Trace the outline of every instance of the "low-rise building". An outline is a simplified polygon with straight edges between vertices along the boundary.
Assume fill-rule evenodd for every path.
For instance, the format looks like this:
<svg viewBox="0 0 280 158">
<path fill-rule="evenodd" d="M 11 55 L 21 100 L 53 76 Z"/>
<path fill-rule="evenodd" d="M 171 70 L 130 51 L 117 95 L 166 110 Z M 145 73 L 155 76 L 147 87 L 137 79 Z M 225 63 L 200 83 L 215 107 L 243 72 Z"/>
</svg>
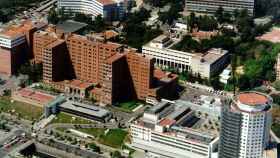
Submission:
<svg viewBox="0 0 280 158">
<path fill-rule="evenodd" d="M 186 101 L 180 100 L 174 102 L 163 101 L 149 109 L 144 113 L 143 117 L 131 124 L 130 128 L 130 132 L 132 140 L 132 146 L 146 151 L 147 157 L 162 158 L 210 158 L 217 154 L 218 142 L 218 131 L 217 129 L 219 125 L 211 127 L 205 124 L 211 120 L 210 117 L 214 120 L 219 120 L 216 116 L 210 114 L 206 120 L 198 111 L 213 113 L 207 110 L 210 110 L 214 104 L 206 103 L 203 109 L 200 105 Z M 210 105 L 212 106 L 205 106 Z"/>
<path fill-rule="evenodd" d="M 33 105 L 37 106 L 42 107 L 46 104 L 47 104 L 53 101 L 56 97 L 56 96 L 46 93 L 42 91 L 30 88 L 23 88 L 13 92 L 12 95 L 12 99 L 17 101 L 22 102 Z"/>
<path fill-rule="evenodd" d="M 226 67 L 229 62 L 229 51 L 215 48 L 210 49 L 206 52 L 202 53 L 187 52 L 171 49 L 175 44 L 181 41 L 174 41 L 165 35 L 160 35 L 142 47 L 142 54 L 150 56 L 156 58 L 155 66 L 163 69 L 170 68 L 174 68 L 180 71 L 189 71 L 194 74 L 198 74 L 204 78 L 209 78 L 216 73 L 220 72 Z"/>
<path fill-rule="evenodd" d="M 214 75 L 219 73 L 226 67 L 229 62 L 229 55 L 228 51 L 220 49 L 213 48 L 203 54 L 195 54 L 192 59 L 191 64 L 191 69 L 192 73 L 199 75 L 203 78 L 209 78 Z"/>
<path fill-rule="evenodd" d="M 47 117 L 51 115 L 52 114 L 56 114 L 60 112 L 63 112 L 68 113 L 75 116 L 81 117 L 92 120 L 105 123 L 106 122 L 107 122 L 111 119 L 112 115 L 113 114 L 109 111 L 96 105 L 83 103 L 76 101 L 74 97 L 72 98 L 67 98 L 64 96 L 58 96 L 56 99 L 49 103 L 44 106 L 44 116 Z"/>
</svg>

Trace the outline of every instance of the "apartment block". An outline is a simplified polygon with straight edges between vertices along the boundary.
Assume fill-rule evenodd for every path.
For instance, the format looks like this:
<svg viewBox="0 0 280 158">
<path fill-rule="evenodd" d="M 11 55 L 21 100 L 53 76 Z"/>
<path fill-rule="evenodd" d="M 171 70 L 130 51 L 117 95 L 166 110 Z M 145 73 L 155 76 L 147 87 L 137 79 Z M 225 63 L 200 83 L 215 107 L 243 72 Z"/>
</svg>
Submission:
<svg viewBox="0 0 280 158">
<path fill-rule="evenodd" d="M 61 61 L 67 61 L 67 53 L 66 44 L 64 40 L 56 40 L 56 41 L 48 45 L 44 48 L 43 49 L 43 61 L 42 59 L 43 67 L 43 80 L 48 83 L 53 81 L 55 82 L 64 80 L 66 77 L 67 73 L 66 69 L 67 63 Z"/>
<path fill-rule="evenodd" d="M 56 36 L 56 33 L 51 30 L 47 29 L 44 31 L 39 31 L 35 33 L 34 38 L 34 45 L 35 62 L 38 63 L 43 62 L 43 78 L 45 83 L 54 84 L 61 89 L 64 89 L 67 94 L 83 98 L 87 96 L 92 96 L 97 100 L 105 104 L 113 104 L 118 102 L 135 98 L 144 100 L 148 97 L 157 97 L 161 94 L 164 96 L 168 96 L 172 93 L 176 94 L 176 89 L 177 75 L 172 74 L 167 74 L 163 72 L 161 76 L 155 74 L 154 66 L 154 59 L 150 57 L 137 53 L 136 50 L 130 48 L 126 48 L 122 45 L 115 43 L 108 42 L 102 37 L 93 35 L 83 36 L 75 34 L 69 34 L 66 36 Z M 90 86 L 86 87 L 73 85 L 71 80 L 78 80 L 82 82 L 81 85 L 94 85 L 92 90 L 90 90 Z M 41 41 L 40 40 L 50 41 L 50 44 Z M 166 88 L 167 85 L 170 89 L 168 92 Z M 174 86 L 176 88 L 170 88 Z M 163 95 L 168 93 L 168 95 Z"/>
<path fill-rule="evenodd" d="M 42 63 L 43 59 L 43 51 L 45 47 L 58 39 L 58 37 L 55 33 L 55 28 L 54 30 L 53 26 L 49 26 L 47 29 L 47 31 L 38 31 L 34 33 L 34 35 L 33 40 L 34 38 L 33 47 L 34 57 L 35 63 Z"/>
<path fill-rule="evenodd" d="M 210 13 L 211 14 L 215 13 L 218 8 L 221 7 L 225 10 L 224 11 L 232 13 L 235 11 L 233 10 L 238 10 L 247 9 L 249 14 L 250 15 L 254 15 L 255 4 L 255 0 L 234 0 L 230 1 L 226 0 L 186 0 L 186 10 L 190 12 L 206 13 Z"/>
</svg>

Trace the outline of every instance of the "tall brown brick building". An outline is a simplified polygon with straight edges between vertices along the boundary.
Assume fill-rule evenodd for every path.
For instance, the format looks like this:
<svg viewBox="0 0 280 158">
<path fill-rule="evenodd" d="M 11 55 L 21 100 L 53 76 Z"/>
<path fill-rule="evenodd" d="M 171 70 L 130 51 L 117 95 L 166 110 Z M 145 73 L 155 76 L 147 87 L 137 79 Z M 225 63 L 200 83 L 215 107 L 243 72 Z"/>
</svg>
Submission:
<svg viewBox="0 0 280 158">
<path fill-rule="evenodd" d="M 89 89 L 83 85 L 91 86 L 88 83 L 95 85 L 93 89 L 87 93 L 99 101 L 106 104 L 113 104 L 122 101 L 135 98 L 143 100 L 149 96 L 157 97 L 160 90 L 169 85 L 175 85 L 178 76 L 165 76 L 170 80 L 166 80 L 165 84 L 158 84 L 159 79 L 154 74 L 154 59 L 138 54 L 135 50 L 126 48 L 122 45 L 114 43 L 108 42 L 102 37 L 92 36 L 82 36 L 75 34 L 69 34 L 61 36 L 57 36 L 55 29 L 48 29 L 45 31 L 39 31 L 34 34 L 34 42 L 33 49 L 36 63 L 43 62 L 43 75 L 44 82 L 59 85 L 66 85 L 67 92 L 80 96 L 84 96 L 84 90 Z M 71 82 L 64 83 L 64 80 L 72 80 L 74 79 L 87 83 L 85 84 L 80 83 L 79 85 L 71 86 Z M 83 95 L 79 94 L 83 91 Z"/>
</svg>

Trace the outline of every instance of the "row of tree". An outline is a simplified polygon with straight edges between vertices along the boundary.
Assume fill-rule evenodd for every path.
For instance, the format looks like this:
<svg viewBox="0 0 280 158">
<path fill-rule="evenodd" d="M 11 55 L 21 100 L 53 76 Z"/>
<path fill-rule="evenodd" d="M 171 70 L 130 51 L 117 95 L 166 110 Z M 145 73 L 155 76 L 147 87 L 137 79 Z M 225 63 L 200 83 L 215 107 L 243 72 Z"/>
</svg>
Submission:
<svg viewBox="0 0 280 158">
<path fill-rule="evenodd" d="M 146 10 L 145 8 L 141 8 L 140 10 L 129 14 L 125 22 L 124 21 L 123 36 L 124 38 L 119 42 L 126 44 L 127 44 L 132 47 L 139 49 L 146 43 L 150 41 L 152 39 L 156 37 L 162 33 L 162 31 L 158 28 L 153 28 L 149 26 L 148 26 L 143 22 L 147 21 L 150 16 L 150 11 Z"/>
</svg>

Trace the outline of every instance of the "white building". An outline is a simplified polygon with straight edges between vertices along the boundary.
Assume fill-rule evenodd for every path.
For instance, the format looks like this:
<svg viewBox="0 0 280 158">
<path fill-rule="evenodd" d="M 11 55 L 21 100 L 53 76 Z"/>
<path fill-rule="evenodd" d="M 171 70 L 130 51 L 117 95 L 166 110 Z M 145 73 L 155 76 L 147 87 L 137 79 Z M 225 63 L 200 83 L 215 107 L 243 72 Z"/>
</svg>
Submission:
<svg viewBox="0 0 280 158">
<path fill-rule="evenodd" d="M 229 79 L 231 78 L 231 72 L 232 74 L 231 69 L 230 67 L 227 68 L 223 70 L 223 72 L 218 76 L 220 77 L 219 80 L 221 83 L 227 84 Z"/>
<path fill-rule="evenodd" d="M 153 158 L 211 158 L 213 154 L 217 151 L 218 139 L 218 134 L 210 130 L 204 131 L 206 130 L 200 128 L 203 124 L 204 119 L 196 117 L 196 111 L 192 110 L 191 105 L 181 102 L 173 104 L 169 102 L 162 101 L 144 113 L 143 118 L 136 121 L 130 126 L 130 132 L 132 139 L 132 146 L 146 151 L 146 157 Z"/>
<path fill-rule="evenodd" d="M 220 73 L 227 65 L 229 61 L 229 54 L 227 50 L 217 49 L 213 48 L 204 54 L 195 54 L 192 59 L 191 64 L 191 70 L 194 74 L 198 74 L 203 78 L 209 78 L 214 74 Z"/>
<path fill-rule="evenodd" d="M 230 0 L 232 1 L 224 0 L 186 0 L 186 10 L 190 12 L 208 13 L 212 14 L 216 12 L 216 9 L 217 11 L 219 7 L 223 7 L 224 11 L 232 13 L 237 9 L 238 10 L 247 9 L 249 14 L 250 15 L 254 15 L 255 0 Z"/>
<path fill-rule="evenodd" d="M 192 59 L 193 54 L 191 53 L 170 49 L 170 46 L 174 44 L 172 40 L 168 37 L 164 35 L 161 35 L 142 47 L 142 52 L 144 55 L 148 55 L 154 57 L 156 60 L 156 66 L 163 68 L 174 67 L 178 68 L 181 71 L 190 70 L 191 59 Z"/>
<path fill-rule="evenodd" d="M 220 142 L 219 149 L 219 158 L 263 158 L 264 151 L 268 144 L 269 139 L 269 135 L 271 124 L 271 117 L 272 99 L 268 96 L 264 94 L 257 92 L 245 92 L 239 94 L 232 99 L 232 101 L 223 108 L 221 124 Z"/>
<path fill-rule="evenodd" d="M 155 66 L 162 68 L 174 68 L 180 71 L 190 71 L 194 74 L 200 74 L 200 76 L 204 78 L 208 78 L 215 73 L 222 71 L 226 66 L 229 60 L 229 55 L 228 51 L 220 49 L 210 49 L 209 51 L 202 54 L 200 53 L 194 53 L 175 50 L 171 48 L 175 43 L 180 41 L 175 42 L 165 35 L 160 35 L 142 47 L 142 54 L 154 57 L 156 60 Z"/>
<path fill-rule="evenodd" d="M 127 9 L 129 5 L 131 5 L 132 0 L 81 0 L 77 1 L 69 0 L 58 0 L 58 7 L 61 8 L 65 8 L 66 10 L 70 10 L 74 12 L 77 12 L 87 14 L 94 16 L 101 15 L 106 20 L 111 21 L 118 20 L 124 18 Z"/>
</svg>

